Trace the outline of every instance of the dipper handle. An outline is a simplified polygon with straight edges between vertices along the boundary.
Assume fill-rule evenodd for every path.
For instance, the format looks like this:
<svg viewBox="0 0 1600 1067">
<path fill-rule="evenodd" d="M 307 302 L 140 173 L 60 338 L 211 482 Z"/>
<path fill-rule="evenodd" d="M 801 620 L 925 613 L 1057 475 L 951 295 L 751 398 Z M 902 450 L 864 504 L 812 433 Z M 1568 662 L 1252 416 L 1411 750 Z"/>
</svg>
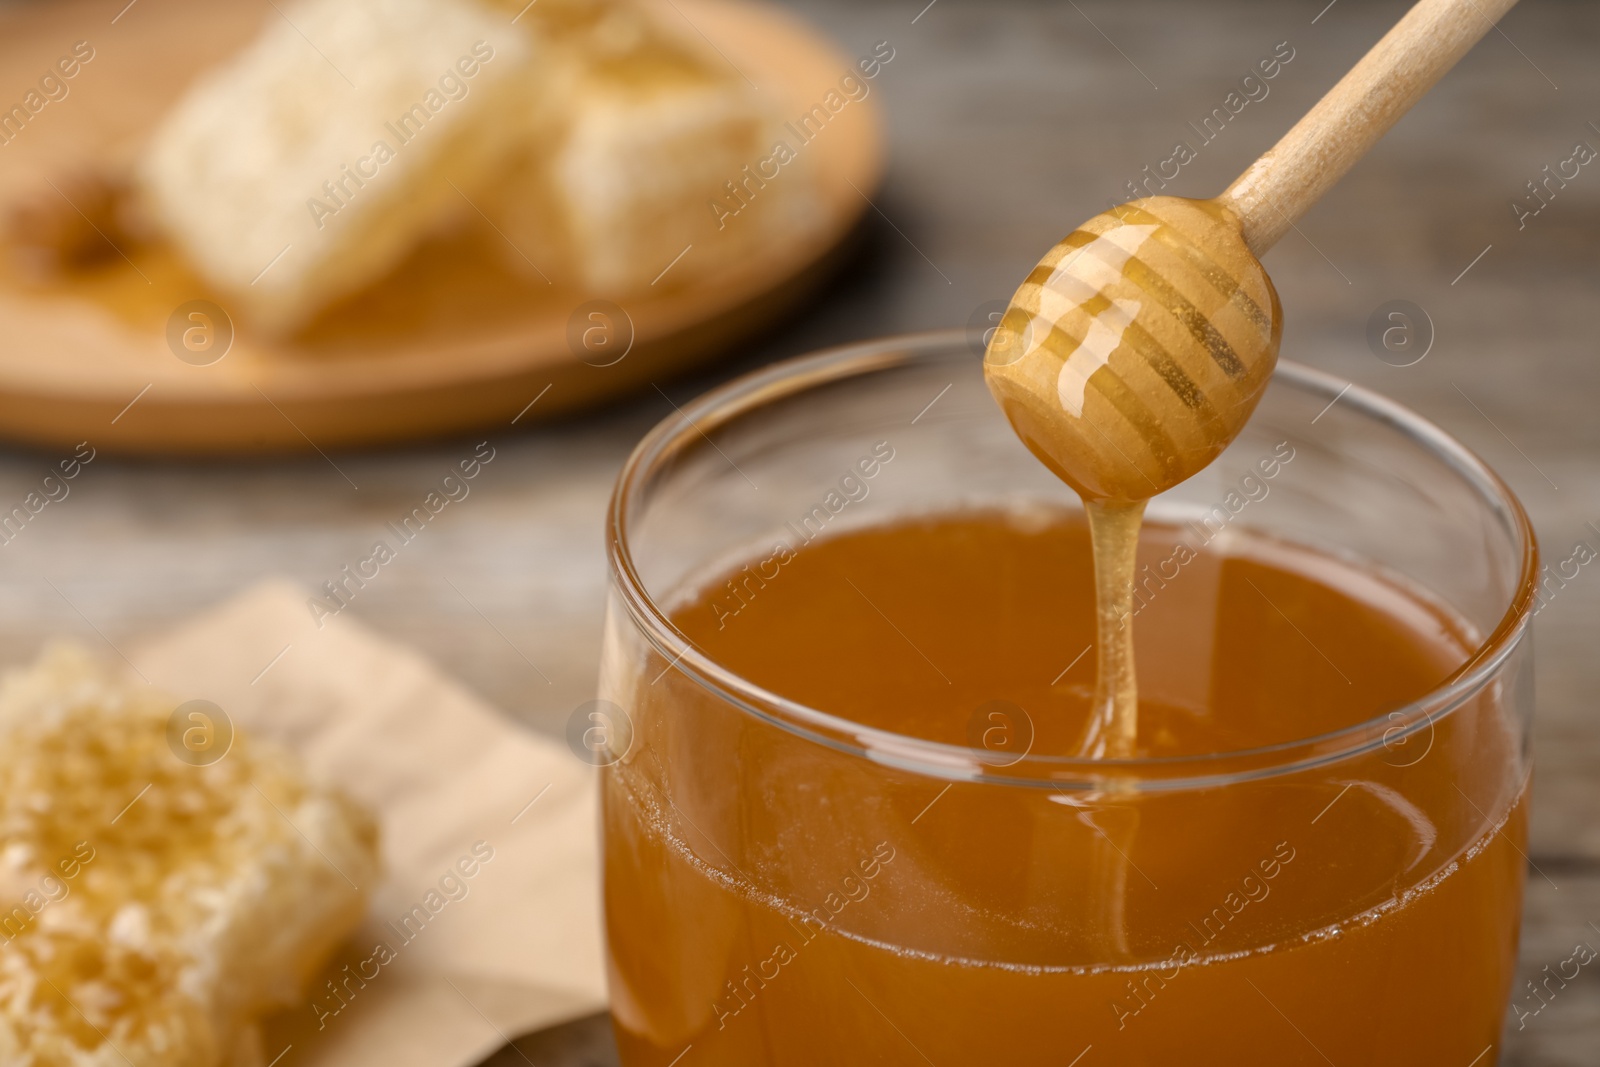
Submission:
<svg viewBox="0 0 1600 1067">
<path fill-rule="evenodd" d="M 1245 242 L 1259 258 L 1403 116 L 1515 4 L 1516 0 L 1421 0 L 1274 147 L 1249 167 L 1217 200 L 1240 216 Z"/>
</svg>

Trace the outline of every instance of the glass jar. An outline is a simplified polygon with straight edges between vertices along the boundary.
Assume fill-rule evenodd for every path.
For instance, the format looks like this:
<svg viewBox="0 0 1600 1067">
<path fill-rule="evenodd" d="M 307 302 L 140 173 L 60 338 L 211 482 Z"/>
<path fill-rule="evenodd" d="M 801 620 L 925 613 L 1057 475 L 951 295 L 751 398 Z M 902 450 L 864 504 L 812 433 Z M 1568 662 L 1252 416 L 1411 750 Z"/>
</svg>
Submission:
<svg viewBox="0 0 1600 1067">
<path fill-rule="evenodd" d="M 605 901 L 613 1016 L 625 1067 L 881 1064 L 1392 1064 L 1493 1062 L 1516 957 L 1526 834 L 1532 676 L 1529 623 L 1538 566 L 1529 520 L 1506 486 L 1462 445 L 1396 403 L 1285 361 L 1247 428 L 1211 468 L 1150 503 L 1151 523 L 1226 533 L 1203 551 L 1225 555 L 1240 536 L 1308 550 L 1398 582 L 1460 623 L 1464 660 L 1422 698 L 1328 732 L 1215 755 L 1107 760 L 949 743 L 880 729 L 763 689 L 695 648 L 673 616 L 741 563 L 749 596 L 824 522 L 829 534 L 904 517 L 1075 504 L 1075 498 L 1024 450 L 985 390 L 980 348 L 960 333 L 934 333 L 840 348 L 759 371 L 686 406 L 648 434 L 622 471 L 608 520 L 611 587 L 601 680 L 612 728 L 602 737 Z M 819 510 L 847 473 L 887 447 L 893 464 L 870 485 L 870 508 L 847 491 Z M 1210 647 L 1203 613 L 1182 646 Z M 1290 455 L 1266 486 L 1261 457 Z"/>
</svg>

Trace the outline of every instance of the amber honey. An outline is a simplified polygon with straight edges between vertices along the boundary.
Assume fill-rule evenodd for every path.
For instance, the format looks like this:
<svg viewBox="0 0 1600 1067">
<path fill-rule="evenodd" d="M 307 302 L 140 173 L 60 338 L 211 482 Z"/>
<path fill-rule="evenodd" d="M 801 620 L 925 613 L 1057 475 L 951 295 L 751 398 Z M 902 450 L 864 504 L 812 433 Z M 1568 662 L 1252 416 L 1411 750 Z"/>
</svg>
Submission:
<svg viewBox="0 0 1600 1067">
<path fill-rule="evenodd" d="M 627 1067 L 855 1064 L 1340 1064 L 1493 1063 L 1514 962 L 1524 862 L 1526 778 L 1517 735 L 1495 686 L 1390 743 L 1322 759 L 1299 743 L 1379 717 L 1429 693 L 1470 658 L 1480 638 L 1448 610 L 1389 574 L 1239 530 L 1198 552 L 1179 551 L 1185 528 L 1151 522 L 1142 537 L 1138 634 L 1141 773 L 1100 789 L 1050 760 L 1073 755 L 1091 709 L 1094 686 L 1094 575 L 1081 512 L 981 512 L 864 527 L 798 545 L 769 581 L 739 567 L 680 600 L 672 621 L 709 659 L 765 691 L 877 731 L 990 752 L 941 778 L 878 741 L 873 759 L 816 742 L 731 705 L 661 657 L 638 672 L 633 749 L 606 773 L 605 889 L 614 1013 Z M 744 603 L 736 618 L 713 609 L 732 590 Z M 1281 745 L 1282 760 L 1250 752 Z"/>
</svg>

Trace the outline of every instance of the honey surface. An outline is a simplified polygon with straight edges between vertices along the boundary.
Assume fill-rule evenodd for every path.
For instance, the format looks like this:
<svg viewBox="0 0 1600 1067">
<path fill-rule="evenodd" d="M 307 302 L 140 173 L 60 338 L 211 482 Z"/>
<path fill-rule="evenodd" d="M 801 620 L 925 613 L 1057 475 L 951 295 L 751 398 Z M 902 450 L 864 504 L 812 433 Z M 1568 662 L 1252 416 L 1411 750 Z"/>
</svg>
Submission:
<svg viewBox="0 0 1600 1067">
<path fill-rule="evenodd" d="M 729 707 L 681 673 L 646 664 L 633 755 L 606 774 L 606 886 L 614 1007 L 628 1067 L 665 1067 L 691 1043 L 698 1064 L 1027 1064 L 1110 1063 L 1418 1064 L 1469 1061 L 1497 1039 L 1515 952 L 1525 826 L 1522 771 L 1496 698 L 1474 702 L 1438 724 L 1427 741 L 1310 771 L 1207 789 L 1130 794 L 942 781 L 828 750 Z M 1094 579 L 1082 516 L 973 514 L 854 532 L 805 545 L 729 619 L 713 609 L 726 587 L 711 588 L 676 612 L 675 624 L 714 660 L 767 690 L 865 725 L 958 745 L 972 745 L 974 715 L 1000 701 L 1023 712 L 1032 756 L 1075 754 L 1093 703 L 1094 657 L 1073 658 L 1094 640 Z M 1447 614 L 1382 576 L 1279 543 L 1241 537 L 1224 554 L 1210 549 L 1158 584 L 1143 567 L 1169 558 L 1178 531 L 1155 523 L 1145 535 L 1138 636 L 1144 685 L 1139 754 L 1189 757 L 1293 741 L 1359 723 L 1425 693 L 1465 660 L 1471 637 Z"/>
</svg>

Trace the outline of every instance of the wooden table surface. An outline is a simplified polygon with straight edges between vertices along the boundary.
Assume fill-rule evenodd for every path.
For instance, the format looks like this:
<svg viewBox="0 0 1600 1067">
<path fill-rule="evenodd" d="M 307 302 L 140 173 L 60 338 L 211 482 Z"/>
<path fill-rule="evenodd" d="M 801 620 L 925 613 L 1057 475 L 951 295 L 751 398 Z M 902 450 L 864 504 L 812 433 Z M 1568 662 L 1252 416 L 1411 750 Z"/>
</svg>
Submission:
<svg viewBox="0 0 1600 1067">
<path fill-rule="evenodd" d="M 595 682 L 604 577 L 600 520 L 613 476 L 635 440 L 672 406 L 730 374 L 823 345 L 905 330 L 964 325 L 979 303 L 1003 297 L 1054 240 L 1163 160 L 1247 70 L 1285 41 L 1294 53 L 1262 100 L 1250 103 L 1172 182 L 1168 192 L 1211 196 L 1269 144 L 1404 10 L 1405 3 L 1352 0 L 1082 0 L 1078 4 L 990 0 L 801 0 L 795 6 L 859 55 L 888 40 L 895 57 L 874 85 L 891 114 L 892 166 L 856 259 L 823 298 L 786 326 L 742 350 L 713 376 L 669 383 L 587 418 L 381 453 L 223 464 L 95 461 L 0 554 L 0 631 L 7 663 L 28 659 L 55 633 L 115 646 L 176 621 L 266 575 L 287 575 L 314 587 L 363 556 L 385 522 L 406 512 L 485 436 L 497 453 L 482 477 L 356 599 L 352 611 L 375 629 L 426 651 L 530 728 L 556 733 Z M 1283 354 L 1399 398 L 1458 436 L 1494 464 L 1527 503 L 1549 559 L 1565 559 L 1579 540 L 1600 549 L 1600 360 L 1595 357 L 1600 281 L 1600 164 L 1587 165 L 1520 227 L 1511 202 L 1583 142 L 1600 149 L 1600 9 L 1591 3 L 1532 0 L 1511 14 L 1267 259 L 1287 313 Z M 1600 691 L 1600 567 L 1585 567 L 1537 619 L 1539 704 L 1532 860 L 1521 979 L 1567 957 L 1576 941 L 1600 942 L 1600 732 L 1591 695 Z M 1600 1045 L 1600 971 L 1586 971 L 1520 1032 L 1511 1023 L 1506 1065 L 1594 1065 Z M 1436 326 L 1436 342 L 1421 363 L 1400 369 L 1376 359 L 1364 339 L 1369 315 L 1394 298 L 1420 304 Z M 586 1020 L 498 1053 L 493 1064 L 615 1064 L 602 1021 Z M 0 506 L 20 501 L 61 456 L 0 450 Z"/>
</svg>

